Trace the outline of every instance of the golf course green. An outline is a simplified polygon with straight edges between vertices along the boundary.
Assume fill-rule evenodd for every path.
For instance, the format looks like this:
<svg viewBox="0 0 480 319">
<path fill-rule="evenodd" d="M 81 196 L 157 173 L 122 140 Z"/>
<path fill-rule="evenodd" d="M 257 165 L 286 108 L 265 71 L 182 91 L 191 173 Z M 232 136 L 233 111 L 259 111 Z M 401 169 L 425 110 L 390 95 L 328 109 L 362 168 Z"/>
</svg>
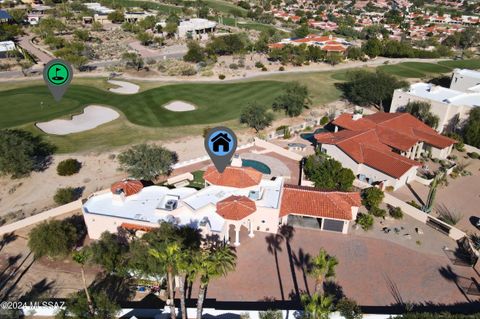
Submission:
<svg viewBox="0 0 480 319">
<path fill-rule="evenodd" d="M 256 101 L 261 104 L 270 105 L 285 86 L 285 82 L 271 81 L 258 81 L 227 84 L 180 84 L 164 86 L 152 89 L 133 95 L 120 95 L 108 92 L 92 87 L 77 85 L 72 85 L 59 103 L 55 102 L 46 86 L 35 86 L 4 91 L 0 91 L 0 111 L 3 115 L 0 119 L 0 128 L 6 128 L 24 125 L 30 123 L 46 121 L 81 112 L 85 106 L 92 104 L 110 106 L 122 112 L 131 123 L 148 127 L 171 127 L 176 126 L 218 123 L 238 118 L 243 108 L 251 101 Z M 172 100 L 181 100 L 197 105 L 197 110 L 188 112 L 173 112 L 161 107 Z"/>
</svg>

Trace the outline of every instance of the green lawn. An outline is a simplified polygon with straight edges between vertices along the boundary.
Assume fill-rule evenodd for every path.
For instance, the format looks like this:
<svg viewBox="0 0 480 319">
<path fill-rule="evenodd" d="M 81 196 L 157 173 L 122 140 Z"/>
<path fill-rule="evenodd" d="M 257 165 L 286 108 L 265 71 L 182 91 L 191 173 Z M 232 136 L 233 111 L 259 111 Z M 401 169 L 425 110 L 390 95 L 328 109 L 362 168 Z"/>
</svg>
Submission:
<svg viewBox="0 0 480 319">
<path fill-rule="evenodd" d="M 250 101 L 255 101 L 269 105 L 284 87 L 284 83 L 273 81 L 259 81 L 228 84 L 181 84 L 164 86 L 148 90 L 135 95 L 125 96 L 106 92 L 93 87 L 77 85 L 72 85 L 60 103 L 54 102 L 48 89 L 44 86 L 36 86 L 5 91 L 0 92 L 0 111 L 3 115 L 0 119 L 0 128 L 4 128 L 22 125 L 38 121 L 45 121 L 80 112 L 84 106 L 91 104 L 109 105 L 121 111 L 131 123 L 148 127 L 169 127 L 185 125 L 210 124 L 227 121 L 239 117 L 242 108 Z M 166 110 L 162 106 L 173 100 L 183 100 L 198 106 L 197 110 L 189 112 L 174 112 Z"/>
<path fill-rule="evenodd" d="M 415 62 L 405 62 L 400 64 L 401 66 L 422 72 L 429 73 L 445 73 L 450 72 L 453 70 L 449 67 L 438 64 L 433 63 Z"/>
<path fill-rule="evenodd" d="M 440 61 L 439 64 L 445 66 L 452 68 L 459 68 L 476 69 L 480 69 L 480 59 L 474 59 L 470 60 L 458 60 Z"/>
<path fill-rule="evenodd" d="M 393 65 L 382 65 L 377 68 L 387 73 L 401 77 L 412 78 L 421 78 L 426 76 L 426 74 L 407 67 L 405 67 L 400 64 L 397 64 Z"/>
<path fill-rule="evenodd" d="M 220 12 L 228 13 L 232 13 L 232 11 L 237 11 L 241 13 L 242 15 L 246 15 L 248 11 L 248 10 L 245 9 L 230 2 L 221 0 L 203 0 L 204 3 L 209 7 Z"/>
</svg>

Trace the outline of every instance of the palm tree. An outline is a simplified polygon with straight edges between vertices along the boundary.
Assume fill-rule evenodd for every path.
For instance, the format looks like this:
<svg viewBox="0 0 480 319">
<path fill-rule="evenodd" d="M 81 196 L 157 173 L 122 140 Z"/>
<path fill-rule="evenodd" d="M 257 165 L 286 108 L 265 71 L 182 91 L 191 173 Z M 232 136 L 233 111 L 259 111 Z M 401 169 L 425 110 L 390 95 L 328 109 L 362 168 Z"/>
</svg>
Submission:
<svg viewBox="0 0 480 319">
<path fill-rule="evenodd" d="M 169 299 L 170 313 L 171 319 L 175 319 L 176 315 L 174 299 L 174 277 L 176 273 L 177 269 L 178 262 L 178 258 L 180 251 L 180 245 L 176 242 L 164 244 L 161 250 L 152 249 L 154 248 L 149 249 L 149 253 L 154 257 L 160 261 L 163 266 L 164 264 L 164 269 L 167 274 L 168 289 L 169 295 Z"/>
<path fill-rule="evenodd" d="M 319 251 L 319 254 L 312 259 L 311 267 L 308 273 L 315 278 L 315 292 L 319 291 L 322 285 L 324 280 L 331 278 L 335 276 L 335 268 L 338 264 L 338 260 L 334 256 L 330 256 L 322 247 Z"/>
<path fill-rule="evenodd" d="M 331 296 L 318 294 L 319 293 L 314 293 L 311 297 L 307 294 L 303 294 L 301 297 L 301 300 L 304 307 L 305 314 L 308 319 L 328 319 L 330 314 L 333 309 L 333 300 Z"/>
<path fill-rule="evenodd" d="M 178 257 L 178 261 L 177 266 L 179 278 L 179 291 L 180 295 L 181 307 L 182 319 L 187 319 L 187 312 L 185 302 L 186 297 L 185 286 L 186 281 L 191 285 L 195 279 L 198 265 L 199 255 L 198 251 L 191 249 L 181 251 Z"/>
<path fill-rule="evenodd" d="M 85 272 L 84 267 L 87 262 L 89 258 L 89 251 L 85 249 L 84 249 L 77 251 L 73 252 L 72 257 L 73 260 L 80 265 L 82 279 L 84 287 L 84 289 L 87 301 L 89 312 L 92 317 L 95 316 L 95 312 L 90 294 L 89 293 L 86 281 Z"/>
<path fill-rule="evenodd" d="M 214 247 L 207 249 L 202 252 L 198 262 L 198 269 L 197 271 L 200 277 L 200 285 L 199 294 L 197 302 L 197 319 L 201 319 L 203 310 L 203 301 L 204 303 L 206 289 L 211 279 L 218 277 L 225 276 L 229 272 L 234 270 L 236 266 L 236 255 L 232 248 L 224 244 L 219 244 Z"/>
</svg>

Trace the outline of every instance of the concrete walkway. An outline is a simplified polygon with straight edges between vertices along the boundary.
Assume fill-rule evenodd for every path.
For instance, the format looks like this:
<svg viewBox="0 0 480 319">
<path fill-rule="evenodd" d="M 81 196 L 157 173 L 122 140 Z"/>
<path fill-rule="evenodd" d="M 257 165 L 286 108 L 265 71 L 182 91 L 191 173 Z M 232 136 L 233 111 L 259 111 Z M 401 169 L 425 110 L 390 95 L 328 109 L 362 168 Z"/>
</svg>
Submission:
<svg viewBox="0 0 480 319">
<path fill-rule="evenodd" d="M 36 36 L 32 35 L 26 35 L 19 38 L 19 42 L 18 42 L 21 47 L 37 58 L 37 64 L 45 64 L 47 63 L 54 58 L 53 56 L 49 54 L 35 46 L 32 42 L 32 39 Z"/>
</svg>

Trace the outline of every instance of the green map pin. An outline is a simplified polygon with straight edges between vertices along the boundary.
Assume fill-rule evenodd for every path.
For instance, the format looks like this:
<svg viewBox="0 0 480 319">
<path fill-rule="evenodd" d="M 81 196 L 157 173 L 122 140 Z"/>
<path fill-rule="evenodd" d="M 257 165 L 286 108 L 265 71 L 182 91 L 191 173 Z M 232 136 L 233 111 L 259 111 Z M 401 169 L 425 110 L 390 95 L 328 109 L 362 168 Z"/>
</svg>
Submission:
<svg viewBox="0 0 480 319">
<path fill-rule="evenodd" d="M 55 100 L 55 101 L 59 102 L 65 93 L 73 77 L 73 70 L 70 64 L 63 60 L 59 59 L 55 59 L 48 62 L 44 69 L 43 74 L 44 80 L 46 83 Z"/>
</svg>

